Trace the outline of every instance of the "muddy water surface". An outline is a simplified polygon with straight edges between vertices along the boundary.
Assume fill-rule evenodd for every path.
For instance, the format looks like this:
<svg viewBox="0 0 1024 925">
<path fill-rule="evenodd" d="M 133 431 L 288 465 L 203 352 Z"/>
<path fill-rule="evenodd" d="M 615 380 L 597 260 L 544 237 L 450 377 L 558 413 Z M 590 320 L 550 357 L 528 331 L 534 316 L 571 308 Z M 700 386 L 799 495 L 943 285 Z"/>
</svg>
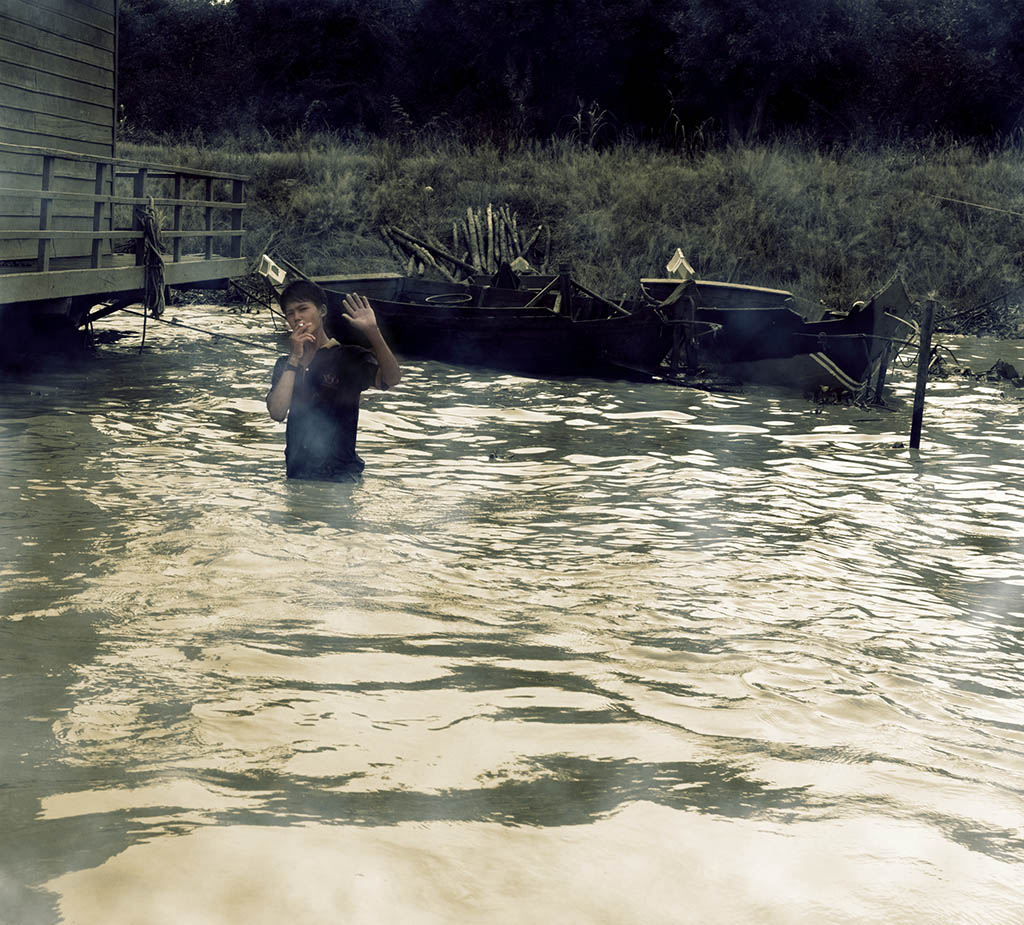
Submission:
<svg viewBox="0 0 1024 925">
<path fill-rule="evenodd" d="M 288 483 L 283 477 L 283 428 L 266 417 L 263 400 L 277 342 L 266 321 L 210 306 L 170 310 L 182 320 L 253 340 L 246 346 L 150 323 L 142 355 L 133 320 L 108 320 L 133 336 L 103 347 L 85 369 L 6 382 L 0 405 L 0 921 L 13 923 L 660 922 L 1021 922 L 1024 898 L 1024 391 L 961 379 L 932 383 L 920 455 L 906 449 L 912 369 L 895 373 L 895 411 L 819 405 L 778 391 L 711 394 L 650 383 L 536 380 L 427 362 L 408 363 L 398 389 L 365 396 L 359 444 L 368 472 L 355 484 Z M 962 339 L 951 344 L 959 361 L 980 370 L 1002 357 L 1024 370 L 1024 345 Z"/>
</svg>

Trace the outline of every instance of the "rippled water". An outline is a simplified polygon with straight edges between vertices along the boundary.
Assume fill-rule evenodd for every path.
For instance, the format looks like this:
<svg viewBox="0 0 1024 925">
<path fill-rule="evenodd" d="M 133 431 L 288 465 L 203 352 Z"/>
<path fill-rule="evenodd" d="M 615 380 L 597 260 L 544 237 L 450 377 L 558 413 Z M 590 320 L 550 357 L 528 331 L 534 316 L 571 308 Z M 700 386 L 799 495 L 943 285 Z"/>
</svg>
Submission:
<svg viewBox="0 0 1024 925">
<path fill-rule="evenodd" d="M 921 454 L 906 450 L 912 372 L 896 373 L 897 410 L 818 405 L 779 391 L 711 394 L 649 383 L 535 380 L 432 363 L 407 364 L 400 387 L 364 398 L 359 445 L 368 470 L 357 484 L 289 483 L 283 478 L 283 428 L 266 417 L 263 400 L 277 342 L 264 321 L 214 308 L 174 309 L 180 319 L 262 342 L 249 347 L 151 323 L 142 356 L 137 335 L 105 347 L 85 369 L 6 383 L 0 407 L 0 698 L 0 920 L 14 923 L 765 922 L 1024 922 L 1024 391 L 958 379 L 931 385 Z M 953 345 L 959 360 L 982 370 L 998 356 L 1024 368 L 1024 345 L 965 340 Z"/>
</svg>

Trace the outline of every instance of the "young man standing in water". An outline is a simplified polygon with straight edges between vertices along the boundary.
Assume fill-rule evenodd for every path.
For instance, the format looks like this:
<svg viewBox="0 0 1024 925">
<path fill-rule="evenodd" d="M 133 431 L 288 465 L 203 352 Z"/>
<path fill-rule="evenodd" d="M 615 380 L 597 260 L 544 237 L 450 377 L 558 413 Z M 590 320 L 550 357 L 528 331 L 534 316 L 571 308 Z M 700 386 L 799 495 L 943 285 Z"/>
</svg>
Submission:
<svg viewBox="0 0 1024 925">
<path fill-rule="evenodd" d="M 361 472 L 365 464 L 355 451 L 360 392 L 370 387 L 386 389 L 400 382 L 401 369 L 377 326 L 375 315 L 367 299 L 355 293 L 344 296 L 345 321 L 368 340 L 370 348 L 340 343 L 325 332 L 326 298 L 321 288 L 309 281 L 301 280 L 289 284 L 278 297 L 290 331 L 291 354 L 277 359 L 266 404 L 270 415 L 276 422 L 286 420 L 286 471 L 289 478 L 320 479 L 345 479 Z"/>
</svg>

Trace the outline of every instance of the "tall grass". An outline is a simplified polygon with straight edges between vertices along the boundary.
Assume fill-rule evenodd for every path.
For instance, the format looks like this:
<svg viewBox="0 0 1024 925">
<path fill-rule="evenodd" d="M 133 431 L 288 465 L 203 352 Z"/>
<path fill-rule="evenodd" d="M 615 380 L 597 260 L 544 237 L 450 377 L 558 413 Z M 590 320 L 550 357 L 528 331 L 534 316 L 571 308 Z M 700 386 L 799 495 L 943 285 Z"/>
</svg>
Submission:
<svg viewBox="0 0 1024 925">
<path fill-rule="evenodd" d="M 519 214 L 521 226 L 550 227 L 550 265 L 567 261 L 583 284 L 613 295 L 636 291 L 638 277 L 661 275 L 666 260 L 678 245 L 702 276 L 789 289 L 803 299 L 838 307 L 868 295 L 898 271 L 915 297 L 934 292 L 948 312 L 963 311 L 1024 285 L 1024 216 L 1024 178 L 1024 152 L 1012 144 L 994 152 L 952 142 L 823 151 L 797 141 L 679 153 L 628 142 L 597 150 L 575 138 L 521 145 L 513 151 L 443 139 L 390 141 L 298 134 L 277 144 L 258 137 L 212 145 L 173 141 L 152 145 L 122 145 L 125 156 L 249 174 L 246 252 L 254 257 L 269 248 L 314 273 L 400 270 L 376 229 L 388 223 L 450 243 L 452 222 L 473 206 L 507 202 Z"/>
</svg>

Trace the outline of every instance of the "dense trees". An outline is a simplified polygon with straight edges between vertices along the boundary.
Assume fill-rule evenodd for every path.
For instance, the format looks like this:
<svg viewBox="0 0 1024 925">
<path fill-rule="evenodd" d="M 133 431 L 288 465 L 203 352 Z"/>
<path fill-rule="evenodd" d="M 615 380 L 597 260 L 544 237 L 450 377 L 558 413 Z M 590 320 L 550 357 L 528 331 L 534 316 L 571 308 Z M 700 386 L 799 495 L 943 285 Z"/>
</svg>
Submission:
<svg viewBox="0 0 1024 925">
<path fill-rule="evenodd" d="M 575 131 L 586 144 L 598 144 L 628 135 L 675 143 L 701 129 L 703 135 L 751 139 L 797 129 L 824 141 L 946 134 L 979 138 L 1003 136 L 1022 127 L 1024 113 L 1024 6 L 1013 0 L 504 0 L 121 0 L 120 89 L 126 128 L 148 131 L 265 131 L 275 135 L 298 127 L 395 133 L 437 129 L 507 142 Z"/>
</svg>

